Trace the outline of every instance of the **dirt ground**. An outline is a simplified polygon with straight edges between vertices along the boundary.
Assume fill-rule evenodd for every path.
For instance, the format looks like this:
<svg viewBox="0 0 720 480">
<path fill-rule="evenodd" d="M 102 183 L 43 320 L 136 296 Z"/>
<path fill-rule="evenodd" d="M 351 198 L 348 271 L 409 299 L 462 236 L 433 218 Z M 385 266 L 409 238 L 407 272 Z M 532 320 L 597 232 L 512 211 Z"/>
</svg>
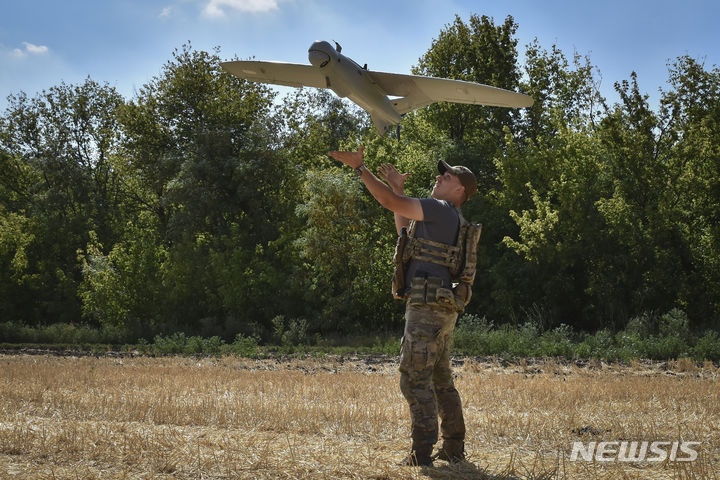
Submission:
<svg viewBox="0 0 720 480">
<path fill-rule="evenodd" d="M 279 478 L 358 479 L 517 479 L 718 478 L 720 469 L 720 368 L 710 363 L 698 365 L 686 360 L 666 363 L 636 362 L 630 365 L 533 359 L 508 362 L 493 358 L 455 359 L 456 384 L 462 396 L 468 433 L 466 463 L 453 465 L 437 460 L 433 468 L 396 467 L 409 448 L 409 413 L 399 390 L 396 358 L 385 356 L 263 359 L 174 357 L 156 358 L 130 355 L 90 356 L 28 352 L 0 355 L 0 479 L 275 479 Z M 619 461 L 616 448 L 623 442 L 668 442 L 659 445 L 666 458 L 655 462 L 649 451 L 645 461 Z M 571 459 L 574 441 L 585 446 L 609 441 L 605 456 Z M 673 446 L 689 442 L 697 458 Z"/>
</svg>

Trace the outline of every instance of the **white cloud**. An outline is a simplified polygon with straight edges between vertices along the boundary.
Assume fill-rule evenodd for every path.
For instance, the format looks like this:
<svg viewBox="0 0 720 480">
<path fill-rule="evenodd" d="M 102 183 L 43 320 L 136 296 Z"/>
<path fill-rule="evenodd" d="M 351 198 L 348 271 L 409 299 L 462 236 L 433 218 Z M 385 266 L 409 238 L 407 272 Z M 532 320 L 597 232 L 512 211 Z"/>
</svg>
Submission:
<svg viewBox="0 0 720 480">
<path fill-rule="evenodd" d="M 172 7 L 170 6 L 166 7 L 164 7 L 159 15 L 160 18 L 166 18 L 170 16 L 172 12 Z"/>
<path fill-rule="evenodd" d="M 25 44 L 26 51 L 32 54 L 44 54 L 48 52 L 49 50 L 47 46 L 41 45 L 35 45 L 28 42 L 23 42 L 24 46 Z"/>
<path fill-rule="evenodd" d="M 226 16 L 226 9 L 235 10 L 242 12 L 253 13 L 261 13 L 278 9 L 277 0 L 209 0 L 203 11 L 204 15 L 215 18 L 221 18 Z"/>
<path fill-rule="evenodd" d="M 36 55 L 42 55 L 48 53 L 49 49 L 47 46 L 41 45 L 37 45 L 27 42 L 22 42 L 25 48 L 24 49 L 16 48 L 12 50 L 12 55 L 16 57 L 23 57 L 29 54 Z"/>
</svg>

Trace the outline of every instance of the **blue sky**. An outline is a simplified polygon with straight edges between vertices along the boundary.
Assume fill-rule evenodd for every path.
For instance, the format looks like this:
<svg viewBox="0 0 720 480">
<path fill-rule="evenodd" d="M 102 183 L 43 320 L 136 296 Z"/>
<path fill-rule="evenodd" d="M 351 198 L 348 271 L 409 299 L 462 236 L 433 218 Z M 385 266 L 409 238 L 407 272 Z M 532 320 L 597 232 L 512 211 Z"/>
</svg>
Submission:
<svg viewBox="0 0 720 480">
<path fill-rule="evenodd" d="M 374 70 L 408 73 L 444 27 L 452 23 L 456 13 L 466 22 L 471 14 L 492 16 L 499 25 L 511 14 L 519 25 L 517 33 L 521 62 L 525 46 L 536 37 L 546 50 L 555 44 L 571 59 L 574 51 L 588 56 L 602 76 L 601 92 L 614 102 L 612 83 L 629 78 L 632 71 L 637 71 L 641 90 L 649 95 L 654 105 L 667 79 L 667 62 L 685 54 L 704 61 L 707 69 L 720 64 L 720 30 L 716 27 L 720 2 L 709 0 L 668 1 L 612 0 L 595 1 L 523 0 L 368 0 L 364 1 L 316 0 L 76 0 L 4 0 L 0 16 L 0 112 L 7 108 L 7 95 L 24 91 L 31 97 L 59 83 L 80 84 L 88 77 L 115 87 L 127 99 L 160 72 L 174 50 L 189 41 L 195 49 L 209 50 L 219 45 L 222 59 L 233 57 L 307 63 L 307 47 L 315 40 L 336 40 L 343 45 L 343 53 Z"/>
</svg>

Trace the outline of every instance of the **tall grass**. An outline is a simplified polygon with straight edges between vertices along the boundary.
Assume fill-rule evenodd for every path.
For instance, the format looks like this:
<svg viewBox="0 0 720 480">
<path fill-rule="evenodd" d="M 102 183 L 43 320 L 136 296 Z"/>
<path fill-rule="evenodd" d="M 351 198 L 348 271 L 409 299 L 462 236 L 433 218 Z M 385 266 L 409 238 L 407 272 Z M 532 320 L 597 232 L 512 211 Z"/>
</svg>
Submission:
<svg viewBox="0 0 720 480">
<path fill-rule="evenodd" d="M 628 362 L 639 359 L 662 360 L 675 360 L 681 358 L 691 358 L 698 362 L 707 360 L 720 362 L 720 335 L 713 330 L 694 335 L 687 327 L 687 318 L 682 311 L 672 310 L 666 314 L 657 317 L 643 316 L 630 320 L 627 328 L 615 333 L 605 329 L 590 333 L 573 332 L 566 324 L 543 331 L 537 321 L 527 322 L 519 326 L 503 325 L 497 327 L 485 318 L 474 315 L 464 315 L 459 319 L 454 338 L 456 351 L 468 355 L 497 355 L 505 357 L 560 357 L 568 359 L 591 359 Z"/>
<path fill-rule="evenodd" d="M 688 327 L 687 316 L 680 310 L 675 309 L 662 315 L 644 315 L 631 319 L 626 328 L 617 332 L 604 329 L 594 332 L 575 332 L 565 324 L 545 330 L 543 326 L 548 323 L 539 310 L 532 312 L 525 323 L 514 325 L 505 324 L 497 326 L 484 317 L 468 314 L 460 316 L 454 335 L 455 353 L 469 356 L 497 356 L 513 358 L 534 357 L 555 357 L 569 359 L 592 359 L 629 362 L 640 359 L 658 360 L 663 361 L 690 358 L 697 362 L 720 361 L 720 335 L 717 331 L 691 332 Z M 290 354 L 297 353 L 313 355 L 356 353 L 398 355 L 400 332 L 387 332 L 380 334 L 350 337 L 322 338 L 319 334 L 309 335 L 304 327 L 293 321 L 288 323 L 280 316 L 274 320 L 275 329 L 274 342 L 262 345 L 256 338 L 239 335 L 230 341 L 217 337 L 188 336 L 181 332 L 155 336 L 152 341 L 133 339 L 133 343 L 127 343 L 122 331 L 109 329 L 99 330 L 85 325 L 59 324 L 32 328 L 12 322 L 0 323 L 0 343 L 31 344 L 52 344 L 94 350 L 118 349 L 156 355 L 186 354 L 221 355 L 231 354 L 253 358 L 277 354 Z"/>
</svg>

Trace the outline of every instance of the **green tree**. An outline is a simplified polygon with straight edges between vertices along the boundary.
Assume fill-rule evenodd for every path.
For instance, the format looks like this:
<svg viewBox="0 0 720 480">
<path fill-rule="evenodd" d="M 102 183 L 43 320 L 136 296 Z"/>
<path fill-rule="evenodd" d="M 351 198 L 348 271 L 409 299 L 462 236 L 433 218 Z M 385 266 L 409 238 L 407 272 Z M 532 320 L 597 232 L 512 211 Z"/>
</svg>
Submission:
<svg viewBox="0 0 720 480">
<path fill-rule="evenodd" d="M 14 232 L 6 245 L 15 244 L 15 254 L 11 263 L 16 282 L 3 291 L 6 318 L 34 323 L 61 321 L 71 322 L 79 319 L 80 305 L 75 293 L 81 274 L 76 262 L 76 250 L 87 243 L 89 230 L 95 230 L 103 241 L 112 241 L 116 234 L 116 225 L 120 218 L 120 180 L 114 168 L 118 145 L 116 111 L 124 101 L 113 88 L 88 80 L 77 86 L 62 84 L 29 99 L 25 93 L 10 96 L 8 109 L 0 124 L 1 177 L 0 182 L 0 207 L 9 212 L 3 227 L 5 232 Z"/>
<path fill-rule="evenodd" d="M 582 80 L 576 99 L 561 102 L 574 108 L 553 108 L 554 98 L 541 92 L 534 94 L 545 103 L 548 113 L 529 118 L 527 138 L 508 137 L 508 151 L 498 164 L 504 186 L 500 198 L 520 230 L 507 236 L 504 243 L 526 261 L 517 262 L 506 256 L 503 268 L 522 280 L 515 283 L 507 280 L 498 292 L 507 304 L 539 309 L 549 326 L 562 322 L 586 330 L 604 327 L 621 328 L 631 319 L 647 312 L 668 312 L 678 307 L 691 312 L 690 319 L 697 326 L 710 324 L 717 315 L 715 270 L 717 237 L 712 220 L 717 198 L 715 183 L 716 146 L 717 71 L 707 72 L 692 60 L 682 57 L 670 72 L 672 91 L 663 93 L 660 112 L 653 112 L 638 85 L 636 75 L 615 85 L 622 101 L 599 116 L 594 114 L 595 96 L 582 93 L 592 91 L 590 68 L 569 71 L 556 50 L 551 55 L 532 53 L 531 72 L 541 77 L 530 84 L 547 88 L 554 83 L 543 80 L 546 76 Z"/>
<path fill-rule="evenodd" d="M 595 138 L 595 126 L 599 116 L 596 109 L 605 102 L 598 93 L 593 68 L 588 59 L 575 54 L 572 64 L 555 45 L 550 51 L 541 48 L 536 40 L 527 46 L 526 76 L 528 92 L 535 101 L 522 122 L 521 135 L 515 134 L 506 129 L 506 151 L 496 162 L 502 187 L 492 193 L 496 208 L 510 213 L 511 224 L 502 223 L 502 244 L 510 249 L 501 249 L 498 261 L 491 267 L 494 284 L 489 286 L 494 303 L 489 306 L 510 313 L 512 317 L 521 318 L 529 311 L 547 328 L 563 323 L 583 328 L 593 328 L 589 322 L 598 318 L 598 305 L 587 294 L 586 290 L 592 274 L 592 258 L 606 243 L 602 233 L 603 221 L 593 203 L 607 191 L 609 179 L 603 170 L 601 146 Z"/>
<path fill-rule="evenodd" d="M 167 241 L 177 241 L 187 229 L 209 228 L 214 231 L 228 232 L 230 223 L 240 214 L 251 211 L 253 189 L 238 189 L 243 174 L 249 173 L 260 160 L 254 158 L 255 152 L 267 150 L 278 133 L 271 119 L 273 94 L 266 88 L 222 72 L 218 55 L 192 50 L 191 45 L 185 45 L 182 50 L 174 52 L 173 59 L 164 66 L 162 74 L 140 89 L 139 95 L 125 106 L 119 116 L 125 135 L 124 149 L 127 161 L 132 163 L 130 173 L 137 177 L 132 194 L 137 208 L 152 211 L 158 218 Z M 241 155 L 245 157 L 245 164 L 238 159 Z"/>
<path fill-rule="evenodd" d="M 281 285 L 292 247 L 293 230 L 299 227 L 293 210 L 299 185 L 299 170 L 281 154 L 277 143 L 281 129 L 274 116 L 273 94 L 265 87 L 242 80 L 221 71 L 219 55 L 196 51 L 186 44 L 164 67 L 162 73 L 141 89 L 137 97 L 125 105 L 118 115 L 124 135 L 122 163 L 130 222 L 121 241 L 103 251 L 100 245 L 90 245 L 98 268 L 86 257 L 85 311 L 121 324 L 123 316 L 132 320 L 129 329 L 145 324 L 145 335 L 180 330 L 190 333 L 209 333 L 233 337 L 238 331 L 249 332 L 274 316 L 283 304 L 282 296 L 277 302 L 268 301 Z M 103 284 L 126 286 L 127 294 Z"/>
<path fill-rule="evenodd" d="M 375 331 L 397 328 L 398 310 L 392 299 L 390 284 L 392 269 L 391 263 L 396 237 L 392 213 L 381 207 L 351 171 L 336 166 L 308 171 L 304 187 L 303 200 L 296 209 L 306 226 L 296 241 L 304 267 L 307 294 L 306 302 L 313 307 L 318 324 L 311 323 L 310 327 L 320 330 L 324 334 L 331 332 L 357 333 L 371 329 Z M 401 170 L 414 172 L 406 187 L 409 195 L 427 196 L 427 177 L 422 174 L 431 167 L 407 145 L 401 147 L 395 139 L 385 136 L 368 139 L 364 162 L 373 171 L 382 163 L 393 161 Z M 348 143 L 342 148 L 353 148 Z"/>
<path fill-rule="evenodd" d="M 672 150 L 668 158 L 668 186 L 663 196 L 663 214 L 672 225 L 668 235 L 676 250 L 683 281 L 681 287 L 675 289 L 676 303 L 687 311 L 696 325 L 717 328 L 720 323 L 720 197 L 720 69 L 715 65 L 711 70 L 693 58 L 682 56 L 669 66 L 669 83 L 673 90 L 664 93 L 661 101 L 660 116 L 663 122 L 659 130 Z"/>
<path fill-rule="evenodd" d="M 282 138 L 282 147 L 298 166 L 305 168 L 316 168 L 333 166 L 332 160 L 326 155 L 328 151 L 339 149 L 341 144 L 349 138 L 373 136 L 368 115 L 358 107 L 326 90 L 310 89 L 299 89 L 283 98 L 282 115 L 284 126 Z"/>
<path fill-rule="evenodd" d="M 598 89 L 600 82 L 596 75 L 600 73 L 591 63 L 589 57 L 574 53 L 571 63 L 557 46 L 553 45 L 549 51 L 541 47 L 537 38 L 526 47 L 525 75 L 526 79 L 525 92 L 534 99 L 533 105 L 526 110 L 526 114 L 522 120 L 522 136 L 537 143 L 556 134 L 560 128 L 574 128 L 582 130 L 595 124 L 605 113 L 607 106 Z"/>
<path fill-rule="evenodd" d="M 419 59 L 417 67 L 412 69 L 415 74 L 449 78 L 486 84 L 506 89 L 517 90 L 520 78 L 517 62 L 517 39 L 513 38 L 518 26 L 509 15 L 502 25 L 496 26 L 491 17 L 471 15 L 466 24 L 458 15 L 452 24 L 447 26 L 433 42 L 429 50 Z M 502 126 L 513 123 L 517 115 L 511 109 L 457 104 L 443 102 L 426 107 L 425 114 L 456 144 L 474 147 L 479 155 L 492 156 L 502 141 Z"/>
<path fill-rule="evenodd" d="M 472 15 L 466 22 L 456 16 L 419 60 L 415 73 L 479 82 L 530 94 L 536 103 L 525 110 L 439 103 L 405 115 L 401 140 L 376 134 L 364 111 L 326 91 L 300 89 L 278 102 L 269 88 L 223 73 L 218 55 L 182 46 L 132 100 L 126 102 L 111 88 L 89 79 L 79 86 L 62 84 L 30 99 L 23 93 L 12 96 L 0 123 L 0 310 L 1 319 L 36 324 L 87 319 L 130 338 L 183 331 L 189 335 L 234 337 L 238 333 L 266 340 L 307 341 L 315 334 L 360 333 L 401 327 L 401 308 L 390 297 L 391 258 L 395 237 L 392 215 L 377 204 L 352 174 L 326 156 L 329 150 L 366 147 L 366 164 L 373 169 L 387 161 L 412 174 L 405 187 L 409 196 L 427 197 L 439 158 L 470 166 L 478 175 L 481 190 L 463 209 L 466 218 L 483 223 L 474 298 L 467 311 L 502 322 L 532 322 L 528 329 L 618 330 L 640 318 L 656 333 L 680 324 L 686 337 L 695 329 L 718 328 L 720 312 L 720 71 L 684 56 L 669 65 L 669 90 L 662 92 L 659 109 L 653 111 L 634 74 L 615 86 L 621 101 L 609 107 L 598 92 L 597 72 L 589 58 L 530 42 L 523 67 L 518 62 L 516 24 L 511 16 L 497 26 L 491 18 Z"/>
</svg>

